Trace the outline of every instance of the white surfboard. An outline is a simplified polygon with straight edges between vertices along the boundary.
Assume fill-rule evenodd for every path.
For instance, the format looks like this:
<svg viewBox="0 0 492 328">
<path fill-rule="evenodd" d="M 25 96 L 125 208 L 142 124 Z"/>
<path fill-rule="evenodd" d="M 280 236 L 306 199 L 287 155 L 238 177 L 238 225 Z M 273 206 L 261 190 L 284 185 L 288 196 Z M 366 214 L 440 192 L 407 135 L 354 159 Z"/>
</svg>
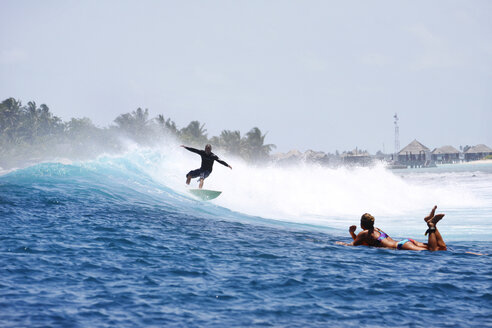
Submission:
<svg viewBox="0 0 492 328">
<path fill-rule="evenodd" d="M 218 197 L 222 192 L 223 191 L 218 191 L 203 189 L 189 189 L 189 192 L 193 194 L 196 197 L 202 200 L 206 201 L 214 199 Z"/>
</svg>

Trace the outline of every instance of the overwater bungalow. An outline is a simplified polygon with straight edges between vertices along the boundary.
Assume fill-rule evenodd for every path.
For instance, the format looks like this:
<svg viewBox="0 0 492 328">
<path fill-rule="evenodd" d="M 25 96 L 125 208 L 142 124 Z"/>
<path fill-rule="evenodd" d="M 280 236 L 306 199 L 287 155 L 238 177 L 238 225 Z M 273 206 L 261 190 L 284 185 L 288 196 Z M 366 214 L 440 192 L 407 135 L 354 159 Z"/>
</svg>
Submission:
<svg viewBox="0 0 492 328">
<path fill-rule="evenodd" d="M 437 148 L 436 148 L 432 151 L 431 156 L 431 160 L 437 163 L 443 164 L 446 163 L 456 163 L 460 161 L 460 153 L 457 149 L 452 146 L 448 145 Z"/>
<path fill-rule="evenodd" d="M 418 141 L 414 140 L 400 151 L 398 154 L 398 164 L 401 164 L 412 167 L 426 167 L 433 166 L 434 164 L 431 159 L 431 154 L 430 149 Z"/>
<path fill-rule="evenodd" d="M 483 144 L 479 144 L 470 148 L 464 152 L 465 160 L 467 161 L 471 161 L 484 159 L 487 155 L 492 155 L 492 149 L 487 146 Z"/>
</svg>

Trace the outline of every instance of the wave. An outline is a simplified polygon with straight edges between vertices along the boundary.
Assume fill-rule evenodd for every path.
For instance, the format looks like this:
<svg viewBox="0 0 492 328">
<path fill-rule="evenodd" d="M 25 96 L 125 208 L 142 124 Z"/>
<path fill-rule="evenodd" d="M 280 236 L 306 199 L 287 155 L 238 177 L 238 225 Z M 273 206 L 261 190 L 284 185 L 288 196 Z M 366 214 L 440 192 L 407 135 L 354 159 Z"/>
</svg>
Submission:
<svg viewBox="0 0 492 328">
<path fill-rule="evenodd" d="M 29 184 L 65 188 L 67 193 L 73 197 L 86 199 L 89 205 L 93 202 L 133 203 L 142 206 L 161 206 L 180 215 L 192 215 L 242 220 L 259 219 L 331 229 L 344 229 L 351 224 L 357 224 L 361 214 L 367 212 L 376 216 L 378 224 L 390 231 L 414 233 L 423 229 L 422 218 L 435 203 L 442 209 L 457 213 L 477 212 L 487 204 L 489 195 L 475 192 L 476 186 L 461 183 L 464 175 L 451 172 L 437 173 L 430 176 L 388 171 L 383 165 L 369 168 L 328 168 L 313 164 L 285 167 L 272 165 L 261 167 L 251 166 L 236 158 L 223 158 L 234 167 L 232 171 L 217 163 L 212 174 L 205 182 L 205 188 L 224 191 L 216 201 L 206 203 L 197 200 L 186 190 L 190 187 L 185 185 L 185 173 L 200 166 L 200 157 L 175 145 L 164 145 L 158 148 L 136 148 L 120 156 L 102 156 L 94 160 L 73 162 L 68 160 L 51 163 L 44 163 L 13 171 L 2 176 L 0 181 L 23 181 Z M 477 180 L 487 184 L 491 180 Z M 192 187 L 196 187 L 198 182 L 192 181 Z"/>
</svg>

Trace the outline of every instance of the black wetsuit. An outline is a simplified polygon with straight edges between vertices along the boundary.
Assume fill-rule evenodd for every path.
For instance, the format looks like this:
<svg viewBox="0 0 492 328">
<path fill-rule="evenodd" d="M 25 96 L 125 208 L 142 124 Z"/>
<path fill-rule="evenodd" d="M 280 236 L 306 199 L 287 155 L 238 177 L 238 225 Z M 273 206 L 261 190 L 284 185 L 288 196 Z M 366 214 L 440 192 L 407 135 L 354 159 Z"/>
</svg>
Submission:
<svg viewBox="0 0 492 328">
<path fill-rule="evenodd" d="M 190 147 L 183 147 L 190 151 L 196 153 L 200 155 L 202 160 L 200 169 L 195 170 L 191 171 L 186 175 L 191 175 L 192 179 L 193 178 L 200 176 L 205 179 L 212 171 L 214 160 L 225 166 L 230 166 L 224 161 L 220 160 L 218 156 L 211 152 L 208 155 L 204 150 L 200 150 Z"/>
</svg>

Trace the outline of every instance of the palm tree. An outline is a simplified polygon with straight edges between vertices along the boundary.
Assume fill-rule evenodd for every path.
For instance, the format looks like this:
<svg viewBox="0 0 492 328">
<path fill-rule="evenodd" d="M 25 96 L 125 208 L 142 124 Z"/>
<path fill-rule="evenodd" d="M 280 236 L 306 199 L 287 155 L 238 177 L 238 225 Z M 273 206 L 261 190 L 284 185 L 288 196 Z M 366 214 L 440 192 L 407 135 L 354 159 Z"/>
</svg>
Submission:
<svg viewBox="0 0 492 328">
<path fill-rule="evenodd" d="M 223 130 L 221 133 L 220 137 L 218 139 L 218 143 L 220 147 L 224 149 L 228 152 L 235 155 L 239 155 L 241 151 L 241 136 L 240 131 L 236 130 L 237 131 Z"/>
<path fill-rule="evenodd" d="M 254 127 L 247 133 L 245 138 L 243 138 L 243 147 L 242 152 L 246 158 L 251 161 L 256 162 L 266 160 L 269 158 L 269 154 L 273 148 L 277 147 L 273 144 L 264 144 L 266 134 L 262 134 L 260 128 Z"/>
<path fill-rule="evenodd" d="M 148 109 L 142 110 L 141 108 L 137 108 L 137 110 L 131 113 L 121 114 L 113 121 L 117 124 L 118 128 L 134 137 L 138 139 L 143 139 L 147 135 L 149 122 L 148 117 L 149 116 Z"/>
<path fill-rule="evenodd" d="M 22 118 L 20 121 L 18 133 L 19 138 L 23 138 L 25 140 L 32 143 L 34 137 L 38 135 L 39 125 L 39 112 L 36 103 L 32 101 L 27 103 L 27 107 L 22 108 Z"/>
<path fill-rule="evenodd" d="M 15 141 L 17 131 L 19 127 L 22 117 L 21 101 L 16 100 L 13 98 L 8 98 L 0 104 L 0 133 L 5 139 L 5 141 L 10 143 Z"/>
<path fill-rule="evenodd" d="M 180 136 L 183 142 L 201 146 L 202 145 L 208 142 L 207 134 L 206 133 L 207 129 L 204 129 L 205 124 L 200 125 L 200 121 L 191 121 L 187 127 L 183 128 L 180 132 Z"/>
<path fill-rule="evenodd" d="M 54 135 L 63 132 L 64 126 L 62 121 L 59 117 L 52 115 L 47 105 L 41 104 L 38 112 L 39 114 L 39 125 L 40 129 L 39 133 L 44 136 L 49 135 Z"/>
<path fill-rule="evenodd" d="M 176 136 L 180 135 L 179 134 L 179 131 L 174 121 L 172 121 L 169 117 L 166 121 L 162 114 L 159 114 L 157 118 L 155 119 L 157 123 L 160 127 L 166 131 L 171 133 Z"/>
<path fill-rule="evenodd" d="M 79 118 L 71 118 L 71 120 L 65 124 L 66 132 L 69 136 L 73 136 L 83 134 L 87 134 L 87 132 L 91 132 L 95 129 L 97 129 L 89 118 L 86 117 L 78 119 Z"/>
</svg>

